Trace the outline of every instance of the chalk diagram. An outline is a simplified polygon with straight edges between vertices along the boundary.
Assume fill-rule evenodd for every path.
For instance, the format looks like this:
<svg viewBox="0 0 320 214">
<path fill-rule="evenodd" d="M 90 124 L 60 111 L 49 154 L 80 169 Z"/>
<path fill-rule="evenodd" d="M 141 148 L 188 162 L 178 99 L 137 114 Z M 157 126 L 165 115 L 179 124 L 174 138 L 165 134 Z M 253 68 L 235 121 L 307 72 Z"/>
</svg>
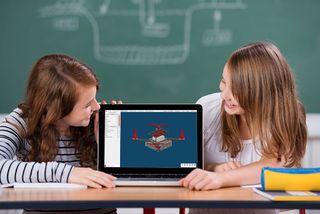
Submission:
<svg viewBox="0 0 320 214">
<path fill-rule="evenodd" d="M 206 47 L 211 47 L 227 45 L 233 42 L 233 34 L 232 30 L 221 26 L 221 22 L 223 18 L 223 11 L 228 10 L 238 10 L 245 9 L 246 5 L 240 0 L 193 0 L 192 4 L 182 9 L 168 8 L 164 8 L 165 2 L 174 0 L 128 0 L 130 8 L 118 8 L 121 1 L 113 0 L 102 0 L 96 1 L 98 4 L 95 8 L 90 5 L 94 1 L 86 0 L 58 0 L 54 4 L 45 6 L 39 9 L 41 18 L 52 18 L 52 28 L 56 31 L 77 31 L 80 27 L 81 18 L 85 18 L 90 24 L 92 31 L 94 57 L 99 61 L 111 64 L 126 65 L 156 65 L 181 64 L 185 62 L 190 53 L 190 39 L 191 35 L 193 14 L 202 10 L 212 10 L 212 27 L 203 31 L 201 44 Z M 132 24 L 139 26 L 134 29 L 138 32 L 131 32 L 123 33 L 125 30 L 120 31 L 126 25 Z M 107 29 L 106 23 L 119 23 L 118 27 L 111 29 Z M 131 41 L 127 39 L 130 35 L 125 34 L 131 34 L 141 38 Z M 110 33 L 118 30 L 120 33 L 116 35 Z M 125 39 L 121 41 L 122 35 Z M 118 6 L 113 9 L 113 5 Z"/>
</svg>

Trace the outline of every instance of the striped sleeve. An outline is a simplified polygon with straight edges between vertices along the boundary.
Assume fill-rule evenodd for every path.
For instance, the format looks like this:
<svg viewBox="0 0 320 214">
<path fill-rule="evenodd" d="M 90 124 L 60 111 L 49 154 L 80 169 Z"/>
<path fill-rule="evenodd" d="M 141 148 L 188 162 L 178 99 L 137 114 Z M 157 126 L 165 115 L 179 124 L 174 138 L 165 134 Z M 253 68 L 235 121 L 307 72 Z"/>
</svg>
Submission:
<svg viewBox="0 0 320 214">
<path fill-rule="evenodd" d="M 12 113 L 5 118 L 5 121 L 0 124 L 0 184 L 4 184 L 18 182 L 68 182 L 69 176 L 73 166 L 63 163 L 55 162 L 40 163 L 32 162 L 23 162 L 15 159 L 20 149 L 23 144 L 23 140 L 20 133 L 22 131 L 26 129 L 26 123 L 20 115 L 21 111 L 19 109 L 15 109 Z"/>
<path fill-rule="evenodd" d="M 67 164 L 55 162 L 45 162 L 41 163 L 31 162 L 23 162 L 15 160 L 1 159 L 0 162 L 0 184 L 4 184 L 18 182 L 29 183 L 52 182 L 56 182 L 67 183 L 71 171 L 73 166 Z"/>
<path fill-rule="evenodd" d="M 5 117 L 5 119 L 0 125 L 0 160 L 3 159 L 13 159 L 19 150 L 19 149 L 23 143 L 22 137 L 21 136 L 21 132 L 25 131 L 26 125 L 23 119 L 21 118 L 19 109 L 15 109 L 12 113 Z"/>
</svg>

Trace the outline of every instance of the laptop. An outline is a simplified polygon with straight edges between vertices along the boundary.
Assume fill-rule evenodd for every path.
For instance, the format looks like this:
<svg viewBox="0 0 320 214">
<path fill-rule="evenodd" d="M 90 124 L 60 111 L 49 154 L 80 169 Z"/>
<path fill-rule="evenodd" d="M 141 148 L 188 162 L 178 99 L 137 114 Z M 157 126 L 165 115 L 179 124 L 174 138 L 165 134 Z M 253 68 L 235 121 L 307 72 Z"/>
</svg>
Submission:
<svg viewBox="0 0 320 214">
<path fill-rule="evenodd" d="M 114 175 L 118 179 L 114 182 L 118 186 L 179 186 L 179 180 L 196 168 L 203 168 L 202 122 L 202 109 L 201 105 L 195 104 L 124 104 L 118 105 L 102 104 L 99 113 L 99 135 L 98 158 L 98 170 Z"/>
</svg>

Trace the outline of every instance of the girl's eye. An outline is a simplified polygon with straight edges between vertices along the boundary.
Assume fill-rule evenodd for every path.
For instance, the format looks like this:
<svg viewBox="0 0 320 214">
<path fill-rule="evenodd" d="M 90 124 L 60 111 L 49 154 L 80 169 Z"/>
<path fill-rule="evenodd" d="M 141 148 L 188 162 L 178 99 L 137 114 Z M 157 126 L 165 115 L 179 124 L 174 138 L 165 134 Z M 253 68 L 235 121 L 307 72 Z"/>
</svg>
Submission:
<svg viewBox="0 0 320 214">
<path fill-rule="evenodd" d="M 89 103 L 84 107 L 87 108 L 91 106 L 91 102 Z"/>
</svg>

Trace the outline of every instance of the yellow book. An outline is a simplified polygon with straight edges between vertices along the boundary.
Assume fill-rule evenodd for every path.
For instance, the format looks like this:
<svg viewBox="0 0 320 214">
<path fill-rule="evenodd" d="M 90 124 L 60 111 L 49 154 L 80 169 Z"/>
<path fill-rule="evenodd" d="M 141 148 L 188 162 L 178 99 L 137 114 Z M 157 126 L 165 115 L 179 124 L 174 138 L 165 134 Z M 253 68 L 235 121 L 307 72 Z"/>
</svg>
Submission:
<svg viewBox="0 0 320 214">
<path fill-rule="evenodd" d="M 262 169 L 261 176 L 261 185 L 263 191 L 297 191 L 320 191 L 320 168 L 276 168 L 266 167 Z"/>
</svg>

